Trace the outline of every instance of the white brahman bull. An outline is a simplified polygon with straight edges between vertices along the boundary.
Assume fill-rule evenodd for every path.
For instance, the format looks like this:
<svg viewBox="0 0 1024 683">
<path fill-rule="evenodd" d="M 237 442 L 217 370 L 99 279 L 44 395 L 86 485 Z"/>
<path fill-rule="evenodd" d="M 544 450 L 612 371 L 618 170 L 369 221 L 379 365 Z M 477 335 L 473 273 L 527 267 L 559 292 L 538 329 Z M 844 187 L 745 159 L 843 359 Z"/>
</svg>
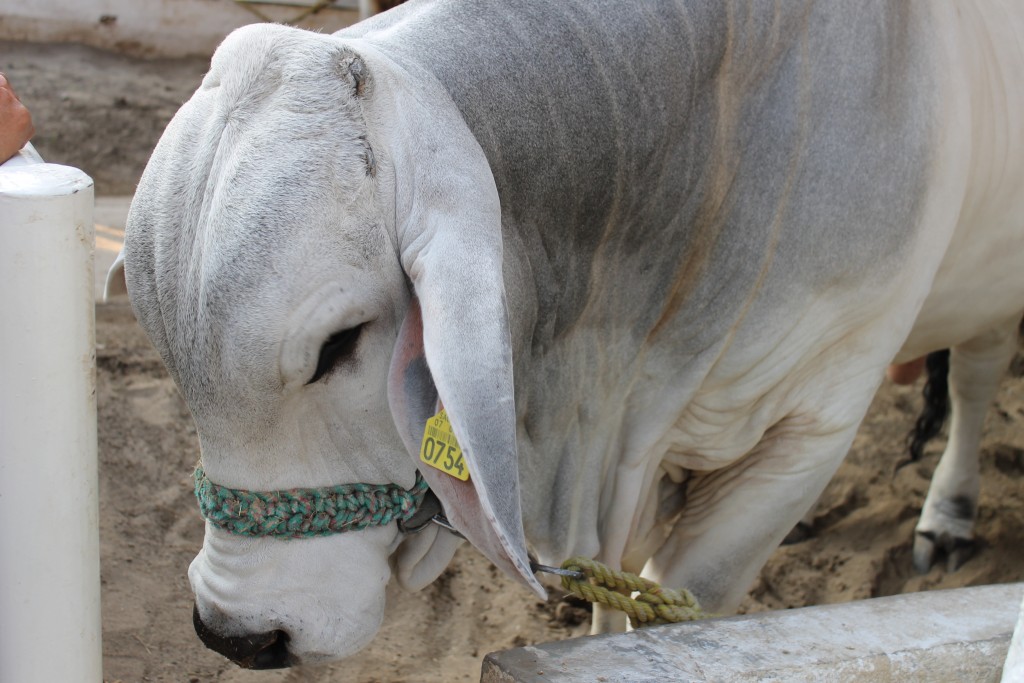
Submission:
<svg viewBox="0 0 1024 683">
<path fill-rule="evenodd" d="M 419 468 L 456 528 L 499 567 L 543 595 L 527 554 L 550 564 L 581 553 L 693 591 L 712 612 L 732 611 L 770 553 L 821 491 L 843 458 L 888 365 L 943 347 L 1002 350 L 1024 303 L 1024 51 L 1024 8 L 1017 2 L 678 1 L 653 2 L 477 0 L 412 2 L 331 36 L 266 25 L 240 29 L 223 41 L 199 90 L 170 123 L 144 174 L 129 216 L 124 265 L 132 306 L 192 409 L 209 482 L 259 491 L 361 482 L 413 487 Z M 272 666 L 344 657 L 366 645 L 380 625 L 389 576 L 415 589 L 441 573 L 459 541 L 437 527 L 406 536 L 395 523 L 303 540 L 241 537 L 210 521 L 203 549 L 190 569 L 199 629 L 213 646 L 247 665 Z M 416 461 L 424 425 L 440 403 L 448 410 L 472 477 L 466 483 Z M 925 518 L 955 534 L 962 515 L 939 500 Z"/>
</svg>

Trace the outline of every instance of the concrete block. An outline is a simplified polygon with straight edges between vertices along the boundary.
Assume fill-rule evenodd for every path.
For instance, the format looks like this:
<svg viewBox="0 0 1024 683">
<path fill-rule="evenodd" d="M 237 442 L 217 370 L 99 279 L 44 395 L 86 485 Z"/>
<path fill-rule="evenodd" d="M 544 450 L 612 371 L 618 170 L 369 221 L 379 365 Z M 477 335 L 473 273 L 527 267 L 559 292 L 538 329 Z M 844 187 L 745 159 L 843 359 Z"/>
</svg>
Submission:
<svg viewBox="0 0 1024 683">
<path fill-rule="evenodd" d="M 627 633 L 593 636 L 493 653 L 484 658 L 482 683 L 640 683 L 672 681 L 998 681 L 1024 593 L 1024 583 L 918 593 L 844 603 L 654 627 Z"/>
</svg>

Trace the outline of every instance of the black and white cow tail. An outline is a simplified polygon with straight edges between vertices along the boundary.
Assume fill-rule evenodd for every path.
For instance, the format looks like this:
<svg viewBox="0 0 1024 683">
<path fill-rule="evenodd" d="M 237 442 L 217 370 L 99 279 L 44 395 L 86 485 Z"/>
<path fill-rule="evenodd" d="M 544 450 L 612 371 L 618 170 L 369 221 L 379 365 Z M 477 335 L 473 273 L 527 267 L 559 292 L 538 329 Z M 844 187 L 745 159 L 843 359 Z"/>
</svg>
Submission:
<svg viewBox="0 0 1024 683">
<path fill-rule="evenodd" d="M 925 445 L 940 432 L 942 428 L 949 411 L 949 399 L 948 378 L 950 351 L 946 349 L 930 353 L 926 359 L 927 380 L 922 392 L 924 403 L 922 411 L 908 435 L 906 441 L 910 462 L 916 462 L 921 459 Z"/>
</svg>

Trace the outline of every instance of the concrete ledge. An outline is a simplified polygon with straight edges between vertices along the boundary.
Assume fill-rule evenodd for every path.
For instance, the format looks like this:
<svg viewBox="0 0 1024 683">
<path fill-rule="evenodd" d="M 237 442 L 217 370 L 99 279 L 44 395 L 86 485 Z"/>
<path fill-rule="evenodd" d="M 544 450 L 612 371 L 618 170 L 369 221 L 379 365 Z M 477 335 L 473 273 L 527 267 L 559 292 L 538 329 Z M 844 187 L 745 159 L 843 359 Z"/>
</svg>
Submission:
<svg viewBox="0 0 1024 683">
<path fill-rule="evenodd" d="M 482 683 L 638 683 L 672 681 L 998 681 L 1024 593 L 1023 583 L 909 594 L 861 601 L 655 627 L 628 633 L 587 637 L 489 654 L 483 662 Z"/>
</svg>

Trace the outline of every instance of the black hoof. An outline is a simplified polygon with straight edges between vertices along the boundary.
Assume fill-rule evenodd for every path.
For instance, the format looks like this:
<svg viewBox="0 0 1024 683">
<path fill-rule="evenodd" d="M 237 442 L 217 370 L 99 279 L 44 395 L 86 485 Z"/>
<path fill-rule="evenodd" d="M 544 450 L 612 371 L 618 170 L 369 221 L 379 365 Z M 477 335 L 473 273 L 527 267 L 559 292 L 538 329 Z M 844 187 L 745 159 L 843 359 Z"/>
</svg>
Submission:
<svg viewBox="0 0 1024 683">
<path fill-rule="evenodd" d="M 946 562 L 946 571 L 951 573 L 956 571 L 966 563 L 973 555 L 977 546 L 973 539 L 957 537 L 944 533 L 937 537 L 934 532 L 926 531 L 917 531 L 915 535 L 913 550 L 913 563 L 916 570 L 923 574 L 928 572 L 932 566 L 945 557 Z"/>
</svg>

